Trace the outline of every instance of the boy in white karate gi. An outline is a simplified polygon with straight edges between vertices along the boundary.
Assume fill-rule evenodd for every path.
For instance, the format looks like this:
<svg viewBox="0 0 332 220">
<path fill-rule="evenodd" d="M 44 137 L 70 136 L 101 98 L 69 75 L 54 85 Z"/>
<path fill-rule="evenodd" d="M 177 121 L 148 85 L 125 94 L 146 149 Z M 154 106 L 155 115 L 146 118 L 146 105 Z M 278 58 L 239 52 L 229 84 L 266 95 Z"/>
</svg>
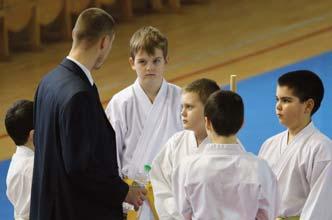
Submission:
<svg viewBox="0 0 332 220">
<path fill-rule="evenodd" d="M 220 90 L 220 88 L 215 81 L 203 78 L 193 82 L 184 87 L 182 97 L 182 111 L 181 113 L 184 130 L 173 135 L 167 142 L 161 151 L 157 155 L 152 164 L 152 170 L 150 171 L 150 175 L 153 188 L 155 206 L 160 220 L 181 220 L 183 218 L 177 210 L 173 194 L 172 193 L 172 175 L 179 162 L 186 156 L 193 154 L 202 152 L 206 143 L 210 142 L 207 138 L 207 134 L 205 129 L 204 112 L 204 106 L 209 96 L 214 92 Z"/>
<path fill-rule="evenodd" d="M 8 134 L 16 145 L 16 151 L 12 157 L 6 179 L 7 189 L 6 193 L 9 200 L 14 207 L 14 219 L 19 220 L 29 220 L 32 178 L 34 159 L 33 130 L 33 102 L 26 100 L 18 100 L 7 111 L 5 119 L 5 126 Z"/>
<path fill-rule="evenodd" d="M 266 162 L 258 158 L 253 154 L 245 152 L 237 140 L 236 135 L 243 123 L 244 113 L 244 107 L 241 97 L 236 93 L 229 91 L 218 91 L 210 96 L 204 108 L 205 121 L 205 125 L 208 136 L 212 143 L 206 145 L 202 153 L 184 158 L 175 171 L 173 177 L 173 192 L 179 211 L 185 219 L 202 220 L 261 220 L 265 219 L 273 220 L 277 215 L 278 194 L 276 178 Z"/>
<path fill-rule="evenodd" d="M 169 83 L 163 77 L 168 58 L 168 40 L 158 29 L 150 26 L 141 28 L 134 33 L 130 41 L 130 55 L 129 62 L 132 68 L 137 74 L 136 82 L 113 96 L 106 109 L 106 113 L 116 133 L 116 140 L 120 174 L 123 178 L 135 179 L 139 175 L 144 172 L 144 164 L 152 164 L 152 161 L 161 148 L 173 134 L 183 129 L 181 121 L 181 90 L 179 87 Z M 146 202 L 143 205 L 140 219 L 145 220 L 152 219 L 152 214 Z"/>
<path fill-rule="evenodd" d="M 318 130 L 314 125 L 312 119 L 312 115 L 319 109 L 324 93 L 324 89 L 322 81 L 315 73 L 305 70 L 301 70 L 283 74 L 278 80 L 278 84 L 276 90 L 276 114 L 281 124 L 285 126 L 287 130 L 272 137 L 265 141 L 261 148 L 259 155 L 263 159 L 267 160 L 278 180 L 278 184 L 281 194 L 281 204 L 279 212 L 280 219 L 323 220 L 328 220 L 332 219 L 332 211 L 331 207 L 332 199 L 332 192 L 331 188 L 332 182 L 332 141 Z"/>
</svg>

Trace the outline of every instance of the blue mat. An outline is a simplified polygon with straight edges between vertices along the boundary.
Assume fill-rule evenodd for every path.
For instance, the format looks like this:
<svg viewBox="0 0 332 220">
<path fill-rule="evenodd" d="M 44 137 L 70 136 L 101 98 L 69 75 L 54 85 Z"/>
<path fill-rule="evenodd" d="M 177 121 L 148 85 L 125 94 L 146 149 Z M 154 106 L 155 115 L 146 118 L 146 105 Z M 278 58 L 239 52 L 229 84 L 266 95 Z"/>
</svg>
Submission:
<svg viewBox="0 0 332 220">
<path fill-rule="evenodd" d="M 328 52 L 309 59 L 275 70 L 251 78 L 238 83 L 238 92 L 243 98 L 245 106 L 245 124 L 239 134 L 239 138 L 243 143 L 247 151 L 257 154 L 262 143 L 269 137 L 285 129 L 280 125 L 276 116 L 275 115 L 275 91 L 277 78 L 282 74 L 286 72 L 301 69 L 306 69 L 314 71 L 322 78 L 325 89 L 325 94 L 324 99 L 320 108 L 315 114 L 313 118 L 316 126 L 324 133 L 331 138 L 332 136 L 332 71 L 331 67 L 332 61 L 332 52 Z M 9 164 L 9 161 L 0 162 L 0 220 L 13 220 L 13 208 L 7 199 L 5 192 L 6 190 L 5 179 Z"/>
<path fill-rule="evenodd" d="M 1 161 L 0 164 L 0 219 L 3 220 L 12 220 L 14 219 L 13 212 L 13 207 L 7 198 L 6 193 L 6 177 L 9 166 L 10 161 L 8 160 L 4 161 Z"/>
</svg>

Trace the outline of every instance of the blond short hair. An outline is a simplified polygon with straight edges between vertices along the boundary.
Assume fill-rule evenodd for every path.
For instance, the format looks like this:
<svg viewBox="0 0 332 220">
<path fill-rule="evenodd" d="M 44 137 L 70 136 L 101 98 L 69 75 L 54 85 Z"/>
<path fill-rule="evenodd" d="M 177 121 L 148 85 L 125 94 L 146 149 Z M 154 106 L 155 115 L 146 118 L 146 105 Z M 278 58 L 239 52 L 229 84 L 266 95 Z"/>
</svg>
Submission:
<svg viewBox="0 0 332 220">
<path fill-rule="evenodd" d="M 130 55 L 132 59 L 134 59 L 136 54 L 141 50 L 143 50 L 149 55 L 154 55 L 155 51 L 155 49 L 161 49 L 163 53 L 164 58 L 166 59 L 168 52 L 168 41 L 167 39 L 158 29 L 151 26 L 147 26 L 141 28 L 135 32 L 131 38 L 130 43 Z"/>
<path fill-rule="evenodd" d="M 214 80 L 203 78 L 196 80 L 187 85 L 183 88 L 183 92 L 185 93 L 187 92 L 196 93 L 198 96 L 203 105 L 205 105 L 210 95 L 215 92 L 221 90 L 219 86 Z"/>
</svg>

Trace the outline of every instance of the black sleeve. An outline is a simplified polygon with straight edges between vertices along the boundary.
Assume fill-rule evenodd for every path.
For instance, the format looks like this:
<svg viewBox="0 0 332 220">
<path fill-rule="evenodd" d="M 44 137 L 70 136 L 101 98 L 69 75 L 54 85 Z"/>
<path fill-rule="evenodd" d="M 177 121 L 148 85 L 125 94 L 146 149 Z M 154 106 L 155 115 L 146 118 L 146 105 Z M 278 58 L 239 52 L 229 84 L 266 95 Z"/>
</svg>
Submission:
<svg viewBox="0 0 332 220">
<path fill-rule="evenodd" d="M 128 191 L 128 185 L 118 176 L 117 162 L 112 158 L 117 158 L 111 155 L 105 161 L 105 154 L 112 152 L 107 150 L 100 142 L 103 138 L 100 133 L 104 131 L 99 127 L 104 126 L 100 121 L 100 113 L 96 107 L 96 102 L 93 96 L 87 92 L 80 92 L 70 99 L 60 116 L 59 122 L 60 126 L 61 148 L 63 161 L 66 172 L 72 183 L 76 185 L 78 190 L 83 192 L 88 196 L 92 196 L 113 205 L 120 205 L 124 200 Z M 111 142 L 115 144 L 115 141 Z"/>
</svg>

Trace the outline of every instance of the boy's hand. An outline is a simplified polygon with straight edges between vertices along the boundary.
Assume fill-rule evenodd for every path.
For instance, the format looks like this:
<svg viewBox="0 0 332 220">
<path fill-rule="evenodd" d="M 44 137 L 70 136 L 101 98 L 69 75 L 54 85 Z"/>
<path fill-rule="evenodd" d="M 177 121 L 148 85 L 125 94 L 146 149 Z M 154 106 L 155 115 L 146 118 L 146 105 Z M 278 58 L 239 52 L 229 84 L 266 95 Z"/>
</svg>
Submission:
<svg viewBox="0 0 332 220">
<path fill-rule="evenodd" d="M 125 203 L 126 202 L 133 205 L 136 211 L 142 205 L 144 200 L 146 199 L 145 197 L 147 193 L 147 191 L 145 188 L 141 188 L 136 186 L 129 186 L 129 190 L 125 199 Z"/>
</svg>

